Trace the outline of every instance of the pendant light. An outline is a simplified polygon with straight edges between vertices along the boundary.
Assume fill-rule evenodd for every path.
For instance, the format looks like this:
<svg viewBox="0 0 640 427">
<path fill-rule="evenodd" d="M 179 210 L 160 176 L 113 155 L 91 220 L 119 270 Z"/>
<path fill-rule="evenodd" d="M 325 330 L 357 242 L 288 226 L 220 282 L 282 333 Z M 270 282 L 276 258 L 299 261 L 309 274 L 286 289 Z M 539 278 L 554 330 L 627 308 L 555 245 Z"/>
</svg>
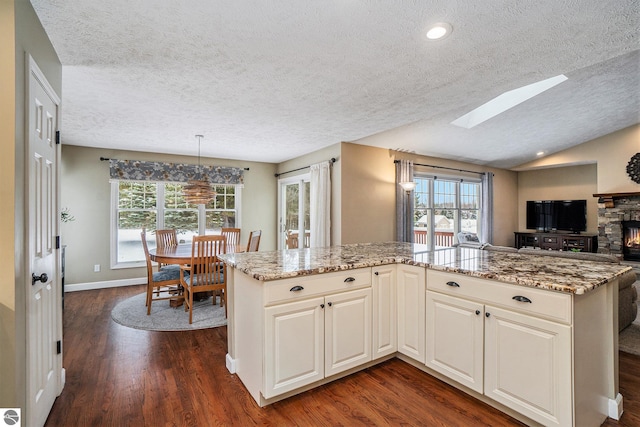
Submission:
<svg viewBox="0 0 640 427">
<path fill-rule="evenodd" d="M 212 188 L 206 176 L 202 175 L 200 169 L 200 146 L 203 135 L 195 135 L 198 140 L 198 165 L 193 179 L 188 181 L 188 182 L 183 188 L 183 195 L 186 201 L 190 204 L 206 204 L 216 196 L 216 192 Z"/>
</svg>

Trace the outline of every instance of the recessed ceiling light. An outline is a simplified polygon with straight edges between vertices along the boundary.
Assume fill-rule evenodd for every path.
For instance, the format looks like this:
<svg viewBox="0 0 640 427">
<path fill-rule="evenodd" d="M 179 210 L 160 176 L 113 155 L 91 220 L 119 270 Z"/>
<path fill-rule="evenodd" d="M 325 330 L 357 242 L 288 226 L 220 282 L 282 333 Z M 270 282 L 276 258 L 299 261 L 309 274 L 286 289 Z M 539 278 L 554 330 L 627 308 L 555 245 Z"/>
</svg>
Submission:
<svg viewBox="0 0 640 427">
<path fill-rule="evenodd" d="M 439 40 L 444 38 L 449 35 L 452 31 L 452 26 L 447 23 L 436 23 L 428 30 L 426 35 L 429 40 Z"/>
<path fill-rule="evenodd" d="M 546 153 L 544 151 L 540 151 L 535 154 L 538 156 L 542 156 Z"/>
</svg>

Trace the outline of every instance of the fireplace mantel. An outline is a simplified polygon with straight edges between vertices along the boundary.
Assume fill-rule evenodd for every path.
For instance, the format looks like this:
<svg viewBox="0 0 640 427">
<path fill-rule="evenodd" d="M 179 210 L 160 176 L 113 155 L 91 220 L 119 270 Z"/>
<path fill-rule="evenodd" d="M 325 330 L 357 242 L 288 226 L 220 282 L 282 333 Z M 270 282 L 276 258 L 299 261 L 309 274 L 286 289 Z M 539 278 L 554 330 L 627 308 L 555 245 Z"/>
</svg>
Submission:
<svg viewBox="0 0 640 427">
<path fill-rule="evenodd" d="M 640 197 L 640 192 L 624 192 L 619 193 L 607 193 L 593 194 L 593 197 L 599 197 L 598 203 L 604 203 L 606 208 L 614 208 L 614 199 L 618 198 L 627 197 L 631 197 L 636 196 Z"/>
</svg>

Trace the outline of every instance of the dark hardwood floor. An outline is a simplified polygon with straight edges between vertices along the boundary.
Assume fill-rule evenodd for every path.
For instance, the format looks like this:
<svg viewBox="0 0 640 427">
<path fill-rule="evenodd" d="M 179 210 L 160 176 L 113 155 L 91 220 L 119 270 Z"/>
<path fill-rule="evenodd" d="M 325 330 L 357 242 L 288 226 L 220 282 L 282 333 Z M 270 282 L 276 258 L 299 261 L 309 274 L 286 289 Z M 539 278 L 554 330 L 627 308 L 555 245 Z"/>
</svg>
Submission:
<svg viewBox="0 0 640 427">
<path fill-rule="evenodd" d="M 187 332 L 148 332 L 123 327 L 111 320 L 110 311 L 117 302 L 144 291 L 142 286 L 67 293 L 65 297 L 64 328 L 64 366 L 66 370 L 66 386 L 56 401 L 45 426 L 228 426 L 243 425 L 303 426 L 403 425 L 414 426 L 506 426 L 523 425 L 512 418 L 399 360 L 394 359 L 326 385 L 263 408 L 258 407 L 237 377 L 229 373 L 225 366 L 227 327 Z M 607 420 L 606 426 L 640 426 L 640 357 L 620 353 L 621 391 L 624 396 L 625 413 L 620 421 Z"/>
</svg>

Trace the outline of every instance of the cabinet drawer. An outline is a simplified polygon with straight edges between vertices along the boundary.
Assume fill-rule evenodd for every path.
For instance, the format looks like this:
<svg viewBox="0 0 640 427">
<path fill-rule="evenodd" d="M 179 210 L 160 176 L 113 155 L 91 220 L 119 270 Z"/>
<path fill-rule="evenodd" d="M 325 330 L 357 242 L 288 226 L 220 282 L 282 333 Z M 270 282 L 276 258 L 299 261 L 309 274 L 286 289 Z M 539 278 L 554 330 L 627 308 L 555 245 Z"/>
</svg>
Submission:
<svg viewBox="0 0 640 427">
<path fill-rule="evenodd" d="M 543 290 L 524 286 L 512 285 L 490 280 L 472 277 L 465 275 L 431 270 L 427 270 L 427 289 L 447 294 L 470 299 L 487 304 L 496 305 L 524 313 L 570 324 L 572 320 L 572 295 L 565 293 Z"/>
<path fill-rule="evenodd" d="M 371 286 L 371 268 L 362 268 L 351 270 L 306 276 L 300 276 L 286 279 L 264 282 L 264 305 L 266 306 L 278 303 L 293 301 L 315 296 L 324 295 L 330 293 L 352 290 Z"/>
</svg>

